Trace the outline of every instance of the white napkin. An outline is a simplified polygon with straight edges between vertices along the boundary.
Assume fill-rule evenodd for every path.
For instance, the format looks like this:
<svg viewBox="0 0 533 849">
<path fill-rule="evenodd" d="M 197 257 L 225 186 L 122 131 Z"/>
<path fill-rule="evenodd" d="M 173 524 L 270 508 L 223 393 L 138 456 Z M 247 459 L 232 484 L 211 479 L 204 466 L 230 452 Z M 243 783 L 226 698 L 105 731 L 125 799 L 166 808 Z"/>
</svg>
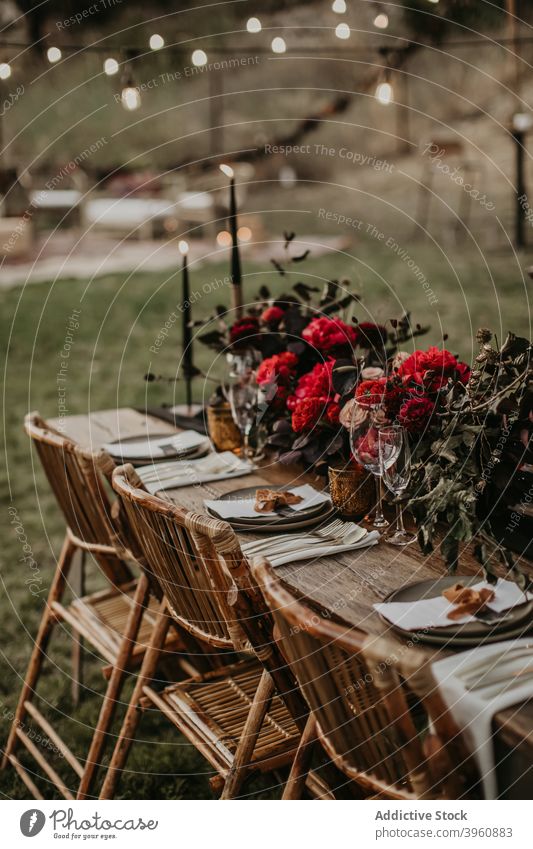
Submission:
<svg viewBox="0 0 533 849">
<path fill-rule="evenodd" d="M 242 460 L 229 451 L 218 453 L 213 453 L 205 457 L 194 460 L 182 460 L 169 463 L 147 466 L 137 469 L 137 473 L 150 493 L 154 493 L 158 491 L 236 477 L 252 473 L 256 468 L 252 463 Z"/>
<path fill-rule="evenodd" d="M 533 662 L 533 640 L 529 638 L 495 643 L 446 658 L 432 664 L 433 672 L 443 697 L 458 727 L 463 731 L 475 757 L 482 777 L 485 799 L 495 799 L 498 795 L 491 727 L 493 716 L 502 710 L 533 697 L 533 677 L 515 686 L 508 685 L 513 681 L 512 671 L 530 662 L 528 657 L 514 659 L 510 649 L 525 647 L 531 649 L 531 662 Z M 490 673 L 486 676 L 503 678 L 508 669 L 509 675 L 507 680 L 492 688 L 468 690 L 463 677 L 489 660 Z"/>
<path fill-rule="evenodd" d="M 303 560 L 316 559 L 330 555 L 375 545 L 379 542 L 380 534 L 376 531 L 372 531 L 365 535 L 363 539 L 349 544 L 328 543 L 324 540 L 324 546 L 315 544 L 305 548 L 305 542 L 302 543 L 302 548 L 296 550 L 288 546 L 290 550 L 280 554 L 275 554 L 270 557 L 267 550 L 260 553 L 269 560 L 272 566 L 276 567 L 285 564 Z"/>
<path fill-rule="evenodd" d="M 108 443 L 103 446 L 104 450 L 112 456 L 127 460 L 153 459 L 168 456 L 162 446 L 172 446 L 175 454 L 185 453 L 210 444 L 209 439 L 204 435 L 190 430 L 175 434 L 170 433 L 165 436 L 160 436 L 154 439 L 141 439 L 133 441 Z"/>
<path fill-rule="evenodd" d="M 255 496 L 243 499 L 227 500 L 204 500 L 204 506 L 214 511 L 224 519 L 255 518 L 266 516 L 274 517 L 278 515 L 275 510 L 264 513 L 260 513 L 254 510 Z M 296 495 L 300 495 L 303 500 L 296 504 L 290 505 L 290 509 L 297 511 L 297 512 L 322 503 L 329 501 L 329 494 L 320 492 L 310 485 L 306 484 L 301 486 L 289 488 L 288 491 Z"/>
<path fill-rule="evenodd" d="M 473 615 L 466 615 L 454 621 L 447 618 L 447 614 L 454 606 L 442 596 L 411 602 L 387 602 L 374 604 L 374 608 L 390 622 L 406 630 L 420 630 L 425 628 L 454 626 L 477 621 Z M 499 579 L 496 585 L 492 586 L 482 581 L 474 585 L 472 589 L 490 588 L 495 591 L 495 597 L 487 607 L 492 610 L 499 612 L 506 610 L 533 598 L 530 593 L 527 597 L 514 582 Z"/>
</svg>

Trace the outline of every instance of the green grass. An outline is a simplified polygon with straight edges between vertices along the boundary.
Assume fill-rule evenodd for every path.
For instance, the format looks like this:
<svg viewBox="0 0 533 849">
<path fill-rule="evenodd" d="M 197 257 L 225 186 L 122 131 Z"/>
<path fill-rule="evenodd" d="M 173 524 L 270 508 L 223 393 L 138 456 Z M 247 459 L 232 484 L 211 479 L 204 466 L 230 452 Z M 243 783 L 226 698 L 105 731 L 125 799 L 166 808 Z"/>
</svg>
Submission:
<svg viewBox="0 0 533 849">
<path fill-rule="evenodd" d="M 174 400 L 173 387 L 167 384 L 146 384 L 142 376 L 149 370 L 173 376 L 178 362 L 179 329 L 176 325 L 156 356 L 149 349 L 179 298 L 179 280 L 162 274 L 111 275 L 91 281 L 63 281 L 0 293 L 0 336 L 6 355 L 5 407 L 5 450 L 1 462 L 2 588 L 0 607 L 2 665 L 0 679 L 0 741 L 4 741 L 41 612 L 44 594 L 36 598 L 27 589 L 28 572 L 20 543 L 10 522 L 9 507 L 15 507 L 39 570 L 43 589 L 49 584 L 65 527 L 21 426 L 24 413 L 33 408 L 50 418 L 57 415 L 57 375 L 69 317 L 74 309 L 82 310 L 68 360 L 67 403 L 70 413 Z M 295 267 L 296 278 L 317 283 L 328 277 L 350 277 L 365 299 L 358 316 L 383 321 L 398 314 L 402 306 L 412 310 L 414 320 L 433 325 L 424 343 L 439 343 L 443 331 L 449 333 L 448 347 L 469 359 L 475 347 L 471 333 L 480 325 L 494 326 L 500 336 L 508 328 L 529 336 L 529 310 L 526 288 L 517 261 L 510 255 L 448 252 L 446 257 L 428 244 L 407 249 L 430 282 L 439 302 L 432 307 L 405 262 L 376 240 L 363 242 L 355 255 L 326 256 Z M 160 717 L 150 716 L 141 725 L 141 736 L 146 742 L 134 747 L 120 794 L 128 798 L 209 797 L 207 764 Z M 48 664 L 39 689 L 48 704 L 46 711 L 55 720 L 77 754 L 84 757 L 99 707 L 102 681 L 97 662 L 87 662 L 87 695 L 79 709 L 71 710 L 69 674 L 69 638 L 58 630 L 52 644 L 53 663 Z M 282 282 L 270 268 L 247 265 L 246 294 L 254 294 L 262 282 L 278 289 Z M 202 289 L 203 284 L 227 275 L 227 268 L 219 265 L 193 269 L 192 288 Z M 0 793 L 20 799 L 28 795 L 12 770 L 0 774 Z M 194 315 L 206 315 L 214 305 L 228 300 L 225 288 L 199 299 Z M 206 369 L 212 364 L 212 353 L 197 345 L 197 361 Z M 174 399 L 182 401 L 182 387 L 178 383 Z M 197 396 L 210 393 L 199 381 Z M 271 795 L 261 784 L 256 792 Z"/>
</svg>

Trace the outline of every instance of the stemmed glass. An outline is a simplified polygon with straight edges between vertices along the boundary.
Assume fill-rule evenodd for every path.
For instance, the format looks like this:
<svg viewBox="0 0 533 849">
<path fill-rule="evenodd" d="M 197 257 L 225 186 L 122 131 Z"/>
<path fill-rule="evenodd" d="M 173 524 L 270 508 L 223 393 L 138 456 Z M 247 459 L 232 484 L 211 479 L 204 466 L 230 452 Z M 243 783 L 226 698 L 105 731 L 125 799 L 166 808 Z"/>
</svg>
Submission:
<svg viewBox="0 0 533 849">
<path fill-rule="evenodd" d="M 411 474 L 411 454 L 407 432 L 401 426 L 394 425 L 380 428 L 378 436 L 379 452 L 379 459 L 382 470 L 382 477 L 388 489 L 398 498 L 404 493 L 409 483 Z M 416 539 L 416 535 L 405 530 L 403 519 L 403 510 L 397 501 L 396 508 L 396 525 L 386 537 L 386 541 L 392 544 L 402 546 L 410 544 Z"/>
<path fill-rule="evenodd" d="M 250 458 L 249 437 L 256 418 L 258 398 L 258 388 L 255 377 L 255 372 L 251 369 L 233 377 L 228 389 L 228 399 L 230 404 L 232 416 L 243 437 L 243 454 L 246 460 Z"/>
<path fill-rule="evenodd" d="M 377 501 L 372 526 L 377 529 L 382 529 L 388 527 L 389 523 L 383 514 L 382 506 L 383 488 L 381 477 L 382 471 L 379 456 L 378 435 L 380 427 L 387 424 L 386 414 L 383 408 L 383 397 L 378 395 L 372 395 L 356 400 L 353 407 L 350 430 L 350 444 L 353 455 L 359 464 L 374 475 L 376 483 L 376 489 Z"/>
</svg>

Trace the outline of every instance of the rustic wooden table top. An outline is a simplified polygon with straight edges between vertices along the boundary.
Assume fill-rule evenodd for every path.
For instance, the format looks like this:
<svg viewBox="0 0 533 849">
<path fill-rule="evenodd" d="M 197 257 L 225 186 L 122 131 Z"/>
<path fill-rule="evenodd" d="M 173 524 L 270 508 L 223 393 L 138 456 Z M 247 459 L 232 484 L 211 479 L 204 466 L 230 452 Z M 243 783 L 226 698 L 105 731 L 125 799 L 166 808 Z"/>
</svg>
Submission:
<svg viewBox="0 0 533 849">
<path fill-rule="evenodd" d="M 445 565 L 437 553 L 425 557 L 416 544 L 403 548 L 381 545 L 306 562 L 288 564 L 277 569 L 281 577 L 297 591 L 321 607 L 329 610 L 350 625 L 354 625 L 370 633 L 393 635 L 371 606 L 397 588 L 417 580 L 437 579 L 445 574 Z M 499 737 L 497 748 L 502 758 L 502 766 L 499 770 L 500 787 L 505 787 L 510 798 L 530 798 L 533 785 L 533 701 L 502 712 L 495 718 L 495 730 Z M 154 417 L 144 415 L 132 409 L 99 411 L 86 415 L 65 417 L 62 421 L 62 433 L 88 448 L 96 451 L 106 442 L 129 437 L 176 432 L 173 426 Z M 243 486 L 257 486 L 276 483 L 288 484 L 313 483 L 317 488 L 323 485 L 323 480 L 294 467 L 289 468 L 273 463 L 242 479 L 233 479 L 164 491 L 163 496 L 197 512 L 203 512 L 203 501 Z M 478 563 L 466 550 L 461 559 L 460 573 L 465 575 L 482 574 Z M 254 537 L 247 533 L 239 533 L 243 542 Z M 50 420 L 57 427 L 59 420 Z"/>
</svg>

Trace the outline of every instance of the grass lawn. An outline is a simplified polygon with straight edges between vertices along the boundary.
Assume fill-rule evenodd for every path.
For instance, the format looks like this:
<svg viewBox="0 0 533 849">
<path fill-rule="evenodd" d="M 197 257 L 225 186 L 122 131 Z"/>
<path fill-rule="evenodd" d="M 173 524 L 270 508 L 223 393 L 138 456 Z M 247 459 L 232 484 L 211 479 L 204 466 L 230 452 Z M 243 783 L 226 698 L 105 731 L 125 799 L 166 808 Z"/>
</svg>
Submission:
<svg viewBox="0 0 533 849">
<path fill-rule="evenodd" d="M 29 286 L 0 293 L 0 340 L 7 357 L 4 404 L 5 449 L 1 458 L 2 592 L 0 599 L 0 740 L 3 745 L 40 616 L 42 605 L 65 527 L 20 425 L 27 410 L 38 410 L 46 417 L 58 416 L 58 387 L 56 381 L 70 316 L 78 309 L 79 327 L 73 331 L 67 369 L 66 402 L 70 413 L 183 399 L 180 385 L 145 383 L 142 377 L 147 370 L 174 376 L 178 362 L 179 328 L 176 324 L 156 355 L 149 351 L 179 299 L 179 280 L 163 274 L 137 274 Z M 423 344 L 440 343 L 444 331 L 450 335 L 446 346 L 470 360 L 476 349 L 473 334 L 479 325 L 492 326 L 500 337 L 508 329 L 530 336 L 530 316 L 527 288 L 519 268 L 528 264 L 526 258 L 514 259 L 511 253 L 480 256 L 477 252 L 441 252 L 430 245 L 413 247 L 409 254 L 427 278 L 439 302 L 432 306 L 406 259 L 375 239 L 359 244 L 356 258 L 351 254 L 322 257 L 294 267 L 296 278 L 310 283 L 330 278 L 351 277 L 364 300 L 358 317 L 382 321 L 400 314 L 402 307 L 412 310 L 413 320 L 433 325 Z M 141 726 L 142 745 L 134 746 L 120 794 L 127 798 L 209 798 L 208 765 L 158 716 L 148 716 Z M 97 662 L 86 662 L 86 694 L 82 705 L 73 712 L 70 704 L 69 639 L 58 630 L 52 643 L 52 657 L 41 683 L 41 709 L 52 717 L 76 753 L 83 759 L 100 704 L 102 681 Z M 19 538 L 11 521 L 10 507 L 15 509 L 40 572 L 42 595 L 34 596 L 27 589 L 28 572 Z M 263 282 L 279 291 L 282 281 L 272 269 L 247 264 L 246 293 L 250 298 Z M 212 288 L 211 282 L 227 276 L 227 268 L 220 265 L 192 270 L 192 289 Z M 0 793 L 22 799 L 28 794 L 11 769 L 0 774 Z M 228 301 L 224 286 L 198 299 L 194 315 L 207 315 L 215 304 Z M 196 345 L 196 361 L 208 370 L 213 360 L 211 352 Z M 199 380 L 196 397 L 210 394 Z M 267 796 L 275 792 L 262 784 L 256 791 Z"/>
</svg>

